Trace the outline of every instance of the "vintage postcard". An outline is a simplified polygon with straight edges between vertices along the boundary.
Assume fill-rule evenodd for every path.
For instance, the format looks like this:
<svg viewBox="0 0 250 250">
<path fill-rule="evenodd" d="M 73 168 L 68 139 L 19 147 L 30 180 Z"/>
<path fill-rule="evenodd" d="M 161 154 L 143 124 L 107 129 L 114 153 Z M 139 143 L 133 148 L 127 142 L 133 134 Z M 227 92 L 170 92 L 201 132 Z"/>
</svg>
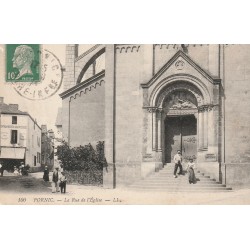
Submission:
<svg viewBox="0 0 250 250">
<path fill-rule="evenodd" d="M 7 44 L 0 47 L 0 204 L 39 205 L 106 205 L 141 204 L 250 204 L 250 45 L 224 44 L 59 44 Z"/>
</svg>

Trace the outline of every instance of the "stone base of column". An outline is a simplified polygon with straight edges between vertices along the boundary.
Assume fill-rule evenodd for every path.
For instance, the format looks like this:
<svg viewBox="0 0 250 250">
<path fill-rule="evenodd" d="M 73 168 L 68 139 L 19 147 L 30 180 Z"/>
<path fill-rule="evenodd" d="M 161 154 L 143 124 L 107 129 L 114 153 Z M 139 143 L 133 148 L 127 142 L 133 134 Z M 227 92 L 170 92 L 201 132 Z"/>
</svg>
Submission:
<svg viewBox="0 0 250 250">
<path fill-rule="evenodd" d="M 142 179 L 144 179 L 152 173 L 156 172 L 155 171 L 155 162 L 142 162 L 141 165 L 141 175 Z"/>
<path fill-rule="evenodd" d="M 210 178 L 216 179 L 216 181 L 221 182 L 222 180 L 221 172 L 220 167 L 218 162 L 198 162 L 197 165 L 197 170 L 198 170 L 210 176 Z"/>
<path fill-rule="evenodd" d="M 159 170 L 163 169 L 163 163 L 161 162 L 155 162 L 155 171 L 158 172 L 159 172 Z"/>
<path fill-rule="evenodd" d="M 157 172 L 163 168 L 163 163 L 161 162 L 142 162 L 141 165 L 141 175 L 142 179 L 146 178 L 146 177 L 155 172 Z"/>
</svg>

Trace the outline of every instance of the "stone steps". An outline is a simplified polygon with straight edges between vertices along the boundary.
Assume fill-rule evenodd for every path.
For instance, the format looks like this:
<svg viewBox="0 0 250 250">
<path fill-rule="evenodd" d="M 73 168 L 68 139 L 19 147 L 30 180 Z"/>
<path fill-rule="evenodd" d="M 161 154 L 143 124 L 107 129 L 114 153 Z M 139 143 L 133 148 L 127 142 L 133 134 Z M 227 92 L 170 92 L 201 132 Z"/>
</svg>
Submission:
<svg viewBox="0 0 250 250">
<path fill-rule="evenodd" d="M 197 180 L 196 184 L 189 184 L 188 178 L 188 174 L 184 171 L 184 175 L 180 175 L 176 178 L 173 177 L 173 173 L 174 167 L 170 165 L 168 165 L 158 172 L 154 173 L 148 177 L 133 184 L 129 186 L 129 188 L 138 191 L 148 191 L 159 192 L 163 191 L 172 192 L 227 192 L 233 189 L 225 185 L 218 182 L 214 179 L 210 178 L 210 176 L 204 174 L 199 171 L 195 171 L 196 176 Z"/>
</svg>

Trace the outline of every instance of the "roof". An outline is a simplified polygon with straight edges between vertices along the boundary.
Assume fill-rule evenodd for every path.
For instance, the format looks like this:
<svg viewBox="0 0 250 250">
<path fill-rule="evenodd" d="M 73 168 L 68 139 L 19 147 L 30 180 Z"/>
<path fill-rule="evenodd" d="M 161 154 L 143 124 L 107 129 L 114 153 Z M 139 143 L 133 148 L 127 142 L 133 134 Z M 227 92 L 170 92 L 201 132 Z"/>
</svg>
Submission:
<svg viewBox="0 0 250 250">
<path fill-rule="evenodd" d="M 58 109 L 56 120 L 55 126 L 62 126 L 62 109 L 60 106 Z"/>
<path fill-rule="evenodd" d="M 26 112 L 21 111 L 17 109 L 15 109 L 10 105 L 3 103 L 1 103 L 0 106 L 0 113 L 7 114 L 17 114 L 24 115 L 28 115 L 28 113 Z"/>
<path fill-rule="evenodd" d="M 38 124 L 36 120 L 37 119 L 35 119 L 27 112 L 20 111 L 20 110 L 15 108 L 11 105 L 6 104 L 4 103 L 0 103 L 0 114 L 4 114 L 17 115 L 25 115 L 29 116 L 32 121 L 39 127 L 40 130 L 41 128 Z"/>
</svg>

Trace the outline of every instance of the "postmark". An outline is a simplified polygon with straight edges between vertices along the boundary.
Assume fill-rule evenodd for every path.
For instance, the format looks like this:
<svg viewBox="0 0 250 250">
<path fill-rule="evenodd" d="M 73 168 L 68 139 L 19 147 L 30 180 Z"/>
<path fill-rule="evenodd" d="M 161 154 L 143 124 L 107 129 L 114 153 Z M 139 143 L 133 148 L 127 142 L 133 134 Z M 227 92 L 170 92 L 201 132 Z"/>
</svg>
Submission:
<svg viewBox="0 0 250 250">
<path fill-rule="evenodd" d="M 40 81 L 41 75 L 41 61 L 40 44 L 10 44 L 6 46 L 6 81 L 9 82 L 28 82 L 26 81 L 36 82 Z"/>
<path fill-rule="evenodd" d="M 30 100 L 43 100 L 48 98 L 52 96 L 59 90 L 62 83 L 63 75 L 62 66 L 58 58 L 51 52 L 45 49 L 40 51 L 41 59 L 41 77 L 40 81 L 13 82 L 13 86 L 17 93 L 26 98 Z"/>
</svg>

